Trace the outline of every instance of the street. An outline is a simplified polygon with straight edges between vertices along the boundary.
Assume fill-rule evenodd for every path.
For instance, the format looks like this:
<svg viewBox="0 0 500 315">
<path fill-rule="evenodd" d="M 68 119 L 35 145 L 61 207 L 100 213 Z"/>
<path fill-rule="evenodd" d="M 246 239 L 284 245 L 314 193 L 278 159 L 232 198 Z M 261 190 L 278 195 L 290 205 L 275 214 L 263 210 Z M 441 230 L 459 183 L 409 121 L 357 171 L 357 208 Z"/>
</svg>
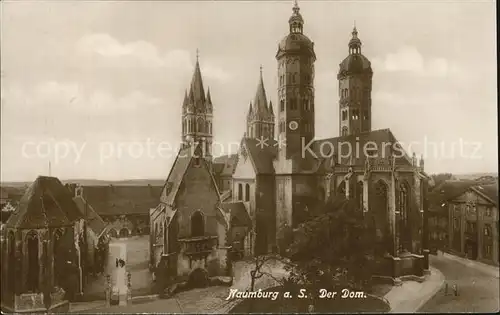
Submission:
<svg viewBox="0 0 500 315">
<path fill-rule="evenodd" d="M 430 264 L 442 272 L 446 279 L 445 283 L 448 283 L 448 295 L 445 295 L 445 289 L 444 287 L 419 310 L 419 312 L 428 313 L 435 313 L 439 312 L 446 313 L 452 312 L 457 313 L 479 313 L 477 312 L 495 313 L 499 311 L 499 279 L 491 276 L 478 269 L 464 265 L 459 262 L 451 260 L 441 255 L 438 256 L 430 255 Z M 453 292 L 453 285 L 457 285 L 459 295 L 455 296 Z"/>
<path fill-rule="evenodd" d="M 231 301 L 226 301 L 230 287 L 217 286 L 190 290 L 176 294 L 176 296 L 172 298 L 153 301 L 134 303 L 125 307 L 115 306 L 107 308 L 99 308 L 77 311 L 81 313 L 142 313 L 146 312 L 161 313 L 220 313 L 227 308 L 231 308 Z M 235 279 L 232 288 L 236 288 L 240 290 L 245 290 L 249 287 L 250 281 L 250 272 L 253 268 L 253 264 L 245 261 L 240 261 L 235 264 Z M 267 276 L 257 279 L 255 284 L 256 288 L 265 289 L 277 285 L 277 281 Z M 284 276 L 286 273 L 280 264 L 266 264 L 262 270 L 272 273 L 276 277 Z"/>
</svg>

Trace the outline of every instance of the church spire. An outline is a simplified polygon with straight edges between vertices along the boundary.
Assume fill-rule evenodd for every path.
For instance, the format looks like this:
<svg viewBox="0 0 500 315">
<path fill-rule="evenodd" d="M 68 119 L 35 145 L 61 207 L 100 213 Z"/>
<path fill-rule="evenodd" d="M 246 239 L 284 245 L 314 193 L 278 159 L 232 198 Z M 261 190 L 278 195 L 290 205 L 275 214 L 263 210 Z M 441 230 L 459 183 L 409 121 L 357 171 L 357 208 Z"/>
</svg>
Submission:
<svg viewBox="0 0 500 315">
<path fill-rule="evenodd" d="M 253 104 L 254 108 L 253 112 L 260 118 L 265 118 L 268 114 L 268 110 L 267 106 L 268 104 L 265 90 L 263 81 L 262 70 L 262 66 L 260 66 L 260 77 L 256 93 Z"/>
<path fill-rule="evenodd" d="M 197 106 L 198 105 L 204 106 L 205 102 L 205 95 L 204 91 L 203 84 L 200 67 L 199 62 L 198 50 L 197 49 L 197 54 L 195 67 L 191 83 L 191 89 L 193 96 L 193 100 Z"/>
</svg>

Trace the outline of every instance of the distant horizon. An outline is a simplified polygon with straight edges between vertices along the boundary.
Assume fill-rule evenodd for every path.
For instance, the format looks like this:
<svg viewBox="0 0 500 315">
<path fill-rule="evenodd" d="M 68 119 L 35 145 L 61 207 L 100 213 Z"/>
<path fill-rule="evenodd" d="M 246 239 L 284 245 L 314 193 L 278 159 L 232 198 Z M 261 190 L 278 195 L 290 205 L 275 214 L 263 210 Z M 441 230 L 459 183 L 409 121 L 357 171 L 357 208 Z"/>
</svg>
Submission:
<svg viewBox="0 0 500 315">
<path fill-rule="evenodd" d="M 167 181 L 166 177 L 164 178 L 135 178 L 113 179 L 107 179 L 85 178 L 62 178 L 52 175 L 40 174 L 31 181 L 26 181 L 22 180 L 18 181 L 10 181 L 12 180 L 4 181 L 0 181 L 0 186 L 4 184 L 19 184 L 30 183 L 34 181 L 37 177 L 42 176 L 46 176 L 58 178 L 61 181 L 65 182 L 76 181 L 74 182 L 83 181 L 110 182 L 116 182 L 139 181 Z M 454 176 L 476 176 L 480 177 L 485 175 L 488 176 L 498 177 L 498 172 L 471 172 L 469 173 L 450 173 Z M 428 175 L 434 175 L 446 173 L 450 172 L 439 172 L 437 173 L 428 173 Z"/>
</svg>

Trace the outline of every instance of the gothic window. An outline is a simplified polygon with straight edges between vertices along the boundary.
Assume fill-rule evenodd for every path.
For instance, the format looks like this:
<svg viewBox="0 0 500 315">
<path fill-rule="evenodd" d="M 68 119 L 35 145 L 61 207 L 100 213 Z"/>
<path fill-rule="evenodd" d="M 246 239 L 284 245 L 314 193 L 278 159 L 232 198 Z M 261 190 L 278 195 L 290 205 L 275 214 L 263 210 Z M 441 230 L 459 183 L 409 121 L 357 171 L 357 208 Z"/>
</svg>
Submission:
<svg viewBox="0 0 500 315">
<path fill-rule="evenodd" d="M 204 236 L 205 233 L 204 228 L 204 219 L 202 213 L 199 211 L 195 211 L 193 215 L 191 217 L 191 236 L 193 237 Z"/>
<path fill-rule="evenodd" d="M 243 200 L 243 188 L 241 183 L 239 184 L 238 185 L 238 200 Z"/>
<path fill-rule="evenodd" d="M 356 197 L 359 209 L 362 210 L 364 209 L 363 200 L 363 183 L 364 182 L 360 181 L 357 183 L 356 190 Z"/>
<path fill-rule="evenodd" d="M 348 132 L 348 128 L 344 126 L 343 128 L 342 126 L 342 134 L 341 132 L 342 136 L 347 136 Z"/>
<path fill-rule="evenodd" d="M 247 183 L 245 186 L 245 201 L 250 201 L 250 185 Z"/>
<path fill-rule="evenodd" d="M 294 84 L 296 83 L 296 73 L 292 73 L 291 76 L 291 83 Z"/>
<path fill-rule="evenodd" d="M 209 133 L 212 134 L 212 122 L 209 122 Z"/>
<path fill-rule="evenodd" d="M 401 245 L 403 250 L 411 250 L 411 243 L 410 234 L 411 228 L 409 225 L 409 197 L 408 193 L 409 193 L 408 187 L 405 183 L 400 185 L 399 192 L 399 202 L 398 209 L 400 213 L 400 223 L 399 225 L 400 229 L 399 234 L 401 238 Z"/>
<path fill-rule="evenodd" d="M 285 108 L 285 104 L 284 100 L 281 100 L 280 103 L 280 111 L 283 112 Z"/>
<path fill-rule="evenodd" d="M 342 121 L 345 121 L 347 118 L 347 111 L 345 110 L 343 111 L 342 112 Z"/>
<path fill-rule="evenodd" d="M 62 270 L 60 269 L 64 267 L 64 261 L 62 258 L 62 250 L 61 246 L 62 240 L 62 231 L 60 230 L 56 230 L 54 234 L 53 248 L 54 262 L 54 270 Z M 61 286 L 61 279 L 57 274 L 54 278 L 55 281 L 57 286 Z"/>
<path fill-rule="evenodd" d="M 296 110 L 297 108 L 297 100 L 295 98 L 291 98 L 290 101 L 290 109 L 292 110 Z"/>
<path fill-rule="evenodd" d="M 27 285 L 27 289 L 32 292 L 38 292 L 39 288 L 39 239 L 37 233 L 31 230 L 26 237 L 27 246 L 28 254 L 28 262 Z"/>
<path fill-rule="evenodd" d="M 198 121 L 197 130 L 195 131 L 199 132 L 203 132 L 204 120 L 201 118 L 199 118 Z"/>
</svg>

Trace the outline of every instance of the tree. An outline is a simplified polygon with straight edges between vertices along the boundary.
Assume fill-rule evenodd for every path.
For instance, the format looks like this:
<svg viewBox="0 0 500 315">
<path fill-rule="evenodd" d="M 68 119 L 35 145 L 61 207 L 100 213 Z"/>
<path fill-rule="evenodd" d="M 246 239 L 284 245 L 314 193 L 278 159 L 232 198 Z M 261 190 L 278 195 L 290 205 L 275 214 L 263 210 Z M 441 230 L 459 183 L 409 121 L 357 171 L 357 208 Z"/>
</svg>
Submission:
<svg viewBox="0 0 500 315">
<path fill-rule="evenodd" d="M 294 231 L 293 242 L 287 250 L 287 255 L 295 263 L 288 267 L 290 272 L 288 283 L 293 286 L 299 285 L 309 291 L 317 292 L 321 288 L 333 288 L 339 286 L 345 287 L 347 286 L 365 289 L 370 284 L 371 274 L 370 267 L 373 261 L 375 244 L 374 229 L 369 219 L 365 217 L 361 209 L 358 209 L 356 201 L 340 196 L 330 199 L 323 208 L 323 213 L 301 224 L 298 229 Z"/>
</svg>

